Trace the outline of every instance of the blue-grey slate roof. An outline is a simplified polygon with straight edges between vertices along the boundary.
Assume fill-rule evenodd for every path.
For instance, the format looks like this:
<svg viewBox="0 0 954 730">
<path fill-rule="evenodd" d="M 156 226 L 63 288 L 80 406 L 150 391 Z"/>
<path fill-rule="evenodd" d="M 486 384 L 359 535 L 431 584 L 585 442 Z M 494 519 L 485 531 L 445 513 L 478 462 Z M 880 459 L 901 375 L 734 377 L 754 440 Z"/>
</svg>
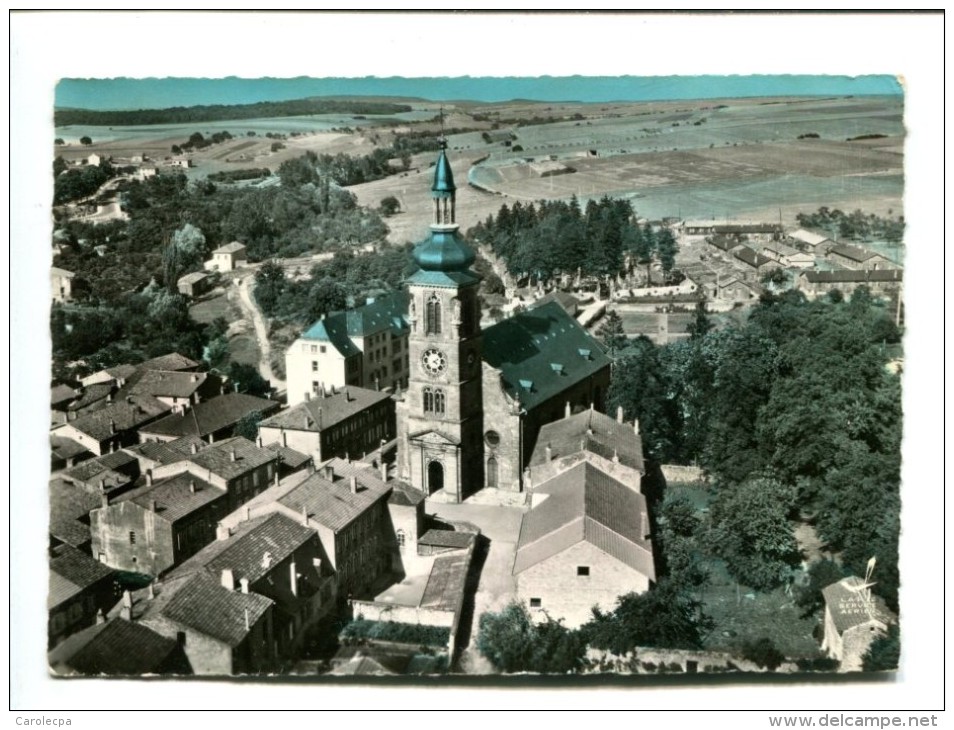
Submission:
<svg viewBox="0 0 954 730">
<path fill-rule="evenodd" d="M 518 398 L 526 408 L 533 408 L 575 384 L 609 367 L 611 361 L 602 348 L 559 304 L 553 302 L 517 314 L 483 331 L 483 360 L 501 372 L 501 383 L 506 393 L 513 398 Z"/>
</svg>

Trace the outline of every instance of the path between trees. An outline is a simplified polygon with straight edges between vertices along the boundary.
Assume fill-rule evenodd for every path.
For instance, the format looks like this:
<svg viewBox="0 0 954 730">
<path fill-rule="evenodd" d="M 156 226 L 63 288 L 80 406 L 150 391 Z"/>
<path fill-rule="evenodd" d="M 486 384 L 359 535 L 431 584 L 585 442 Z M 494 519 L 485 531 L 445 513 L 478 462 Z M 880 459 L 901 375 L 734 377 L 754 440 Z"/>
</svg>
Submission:
<svg viewBox="0 0 954 730">
<path fill-rule="evenodd" d="M 253 270 L 245 269 L 241 278 L 235 279 L 239 292 L 239 301 L 245 315 L 252 323 L 261 354 L 258 368 L 261 375 L 268 381 L 274 390 L 284 390 L 286 386 L 285 381 L 278 378 L 271 368 L 271 358 L 267 324 L 253 297 L 255 279 Z"/>
</svg>

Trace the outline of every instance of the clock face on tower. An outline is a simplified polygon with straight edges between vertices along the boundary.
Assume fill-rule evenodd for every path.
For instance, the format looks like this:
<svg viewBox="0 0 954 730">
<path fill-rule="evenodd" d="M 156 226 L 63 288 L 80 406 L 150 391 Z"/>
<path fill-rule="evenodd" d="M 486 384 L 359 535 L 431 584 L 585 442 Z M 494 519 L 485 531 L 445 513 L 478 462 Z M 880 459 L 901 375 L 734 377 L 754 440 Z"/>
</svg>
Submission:
<svg viewBox="0 0 954 730">
<path fill-rule="evenodd" d="M 444 353 L 437 349 L 431 348 L 423 352 L 422 359 L 422 363 L 425 371 L 431 375 L 438 375 L 444 372 L 447 366 L 447 359 Z"/>
</svg>

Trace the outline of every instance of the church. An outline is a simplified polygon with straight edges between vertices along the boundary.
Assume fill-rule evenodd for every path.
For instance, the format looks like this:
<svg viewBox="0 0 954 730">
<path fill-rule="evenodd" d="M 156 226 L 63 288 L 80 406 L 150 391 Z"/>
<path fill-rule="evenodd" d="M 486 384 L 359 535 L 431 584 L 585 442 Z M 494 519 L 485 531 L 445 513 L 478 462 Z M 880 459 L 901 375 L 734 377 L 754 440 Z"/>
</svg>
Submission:
<svg viewBox="0 0 954 730">
<path fill-rule="evenodd" d="M 428 237 L 411 252 L 419 269 L 406 281 L 406 291 L 364 306 L 388 311 L 379 320 L 388 347 L 402 363 L 394 386 L 397 420 L 397 477 L 428 497 L 439 493 L 446 500 L 459 502 L 486 487 L 513 492 L 525 491 L 524 473 L 543 425 L 586 409 L 603 410 L 610 374 L 610 360 L 600 345 L 555 301 L 516 314 L 486 329 L 481 328 L 480 276 L 471 269 L 477 255 L 461 237 L 456 219 L 456 187 L 443 139 L 430 188 L 435 212 Z M 387 387 L 377 377 L 372 385 L 358 379 L 369 364 L 347 367 L 337 368 L 330 382 L 314 379 L 316 371 L 328 375 L 313 353 L 323 353 L 345 361 L 377 358 L 374 348 L 365 347 L 367 332 L 335 334 L 328 322 L 343 315 L 331 315 L 311 328 L 287 351 L 289 405 L 341 386 Z"/>
</svg>

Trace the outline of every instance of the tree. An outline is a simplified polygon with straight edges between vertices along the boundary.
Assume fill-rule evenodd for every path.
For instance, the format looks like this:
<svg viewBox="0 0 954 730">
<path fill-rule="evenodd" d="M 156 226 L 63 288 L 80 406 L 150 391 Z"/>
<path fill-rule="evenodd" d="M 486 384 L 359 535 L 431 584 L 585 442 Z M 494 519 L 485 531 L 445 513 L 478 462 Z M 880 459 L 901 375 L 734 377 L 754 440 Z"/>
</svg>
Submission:
<svg viewBox="0 0 954 730">
<path fill-rule="evenodd" d="M 899 668 L 900 652 L 900 631 L 897 624 L 893 624 L 888 627 L 888 632 L 875 639 L 870 645 L 863 658 L 862 669 L 867 672 L 895 670 Z"/>
<path fill-rule="evenodd" d="M 795 591 L 795 603 L 803 609 L 802 617 L 809 617 L 825 605 L 822 590 L 830 585 L 839 581 L 847 575 L 841 566 L 831 560 L 824 559 L 813 562 L 809 567 L 807 573 L 808 582 L 797 587 Z"/>
<path fill-rule="evenodd" d="M 393 196 L 387 196 L 381 200 L 379 208 L 382 215 L 389 217 L 400 211 L 401 206 L 399 200 Z"/>
<path fill-rule="evenodd" d="M 59 146 L 64 146 L 65 142 L 63 138 L 56 138 L 54 141 L 54 145 Z"/>
<path fill-rule="evenodd" d="M 232 361 L 228 367 L 227 375 L 232 386 L 238 392 L 260 397 L 267 397 L 270 393 L 270 387 L 268 383 L 254 366 Z"/>
<path fill-rule="evenodd" d="M 92 145 L 92 139 L 88 136 L 83 136 L 79 140 L 82 145 L 87 146 Z"/>
<path fill-rule="evenodd" d="M 243 437 L 251 441 L 255 441 L 258 436 L 258 428 L 259 424 L 263 419 L 263 414 L 259 411 L 253 411 L 240 419 L 236 424 L 234 428 L 234 435 Z"/>
<path fill-rule="evenodd" d="M 626 654 L 638 646 L 692 649 L 701 647 L 704 636 L 712 627 L 712 620 L 703 612 L 701 603 L 693 599 L 676 582 L 664 577 L 655 587 L 642 594 L 630 593 L 619 597 L 614 611 L 606 614 L 594 608 L 594 618 L 581 629 L 591 646 L 608 650 L 615 654 Z"/>
<path fill-rule="evenodd" d="M 663 228 L 657 233 L 656 240 L 656 249 L 663 272 L 668 276 L 671 272 L 675 264 L 675 258 L 678 251 L 678 246 L 672 231 L 668 228 Z"/>
<path fill-rule="evenodd" d="M 608 310 L 604 321 L 597 332 L 597 335 L 602 343 L 607 349 L 612 357 L 620 350 L 624 349 L 629 342 L 624 332 L 622 319 L 618 313 L 614 310 Z"/>
<path fill-rule="evenodd" d="M 255 278 L 256 285 L 254 293 L 257 302 L 266 315 L 272 316 L 276 310 L 280 296 L 285 288 L 286 282 L 284 269 L 275 262 L 270 260 L 265 262 L 256 273 Z"/>
<path fill-rule="evenodd" d="M 488 612 L 481 615 L 476 647 L 500 671 L 509 673 L 516 672 L 564 673 L 578 671 L 582 666 L 586 646 L 584 638 L 579 632 L 568 629 L 563 624 L 548 617 L 541 624 L 534 624 L 524 604 L 512 602 L 498 613 Z"/>
<path fill-rule="evenodd" d="M 740 583 L 759 590 L 769 590 L 785 582 L 791 576 L 792 568 L 800 561 L 800 554 L 788 517 L 796 502 L 796 490 L 770 477 L 754 477 L 734 487 L 723 486 L 718 492 L 711 508 L 711 528 L 709 540 L 712 551 L 725 560 L 728 570 Z"/>
<path fill-rule="evenodd" d="M 743 644 L 741 654 L 743 658 L 753 662 L 760 668 L 767 668 L 770 672 L 776 669 L 785 661 L 785 656 L 778 649 L 770 638 L 762 637 L 756 640 L 748 641 Z"/>
<path fill-rule="evenodd" d="M 687 327 L 691 340 L 697 340 L 707 334 L 714 326 L 708 316 L 705 301 L 701 301 L 697 303 L 695 310 L 695 318 Z"/>
<path fill-rule="evenodd" d="M 53 163 L 53 172 L 54 176 L 57 176 L 68 168 L 68 164 L 67 163 L 62 156 L 57 156 Z"/>
</svg>

